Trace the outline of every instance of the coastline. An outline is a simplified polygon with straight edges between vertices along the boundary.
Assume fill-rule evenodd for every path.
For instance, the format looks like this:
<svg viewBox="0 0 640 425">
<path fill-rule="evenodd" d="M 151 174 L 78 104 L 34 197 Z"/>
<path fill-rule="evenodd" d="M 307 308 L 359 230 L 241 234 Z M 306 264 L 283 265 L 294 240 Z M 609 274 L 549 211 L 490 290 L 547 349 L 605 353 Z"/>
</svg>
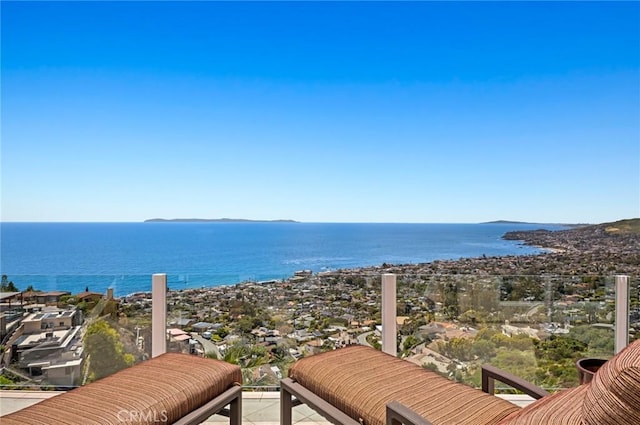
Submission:
<svg viewBox="0 0 640 425">
<path fill-rule="evenodd" d="M 4 250 L 1 268 L 20 288 L 32 287 L 45 291 L 70 291 L 74 294 L 81 292 L 88 286 L 91 291 L 106 292 L 109 287 L 119 296 L 151 289 L 151 274 L 166 272 L 171 289 L 209 287 L 251 281 L 286 280 L 299 270 L 307 269 L 319 272 L 378 266 L 385 264 L 417 264 L 442 259 L 454 259 L 481 256 L 539 254 L 539 249 L 501 239 L 505 232 L 516 229 L 524 230 L 540 228 L 532 225 L 479 224 L 313 223 L 253 223 L 249 224 L 225 223 L 150 224 L 143 223 L 107 224 L 100 223 L 84 224 L 38 224 L 3 225 L 2 243 L 9 249 Z M 42 240 L 56 240 L 57 244 L 42 244 Z"/>
<path fill-rule="evenodd" d="M 566 250 L 561 248 L 547 247 L 535 245 L 532 246 L 547 252 L 543 252 L 546 253 L 562 253 L 566 252 Z"/>
<path fill-rule="evenodd" d="M 450 351 L 449 341 L 465 341 L 497 344 L 490 336 L 506 326 L 513 331 L 541 337 L 555 333 L 559 328 L 551 313 L 543 309 L 548 294 L 560 293 L 557 305 L 562 313 L 591 301 L 605 300 L 611 275 L 620 273 L 631 275 L 632 290 L 637 291 L 640 268 L 640 234 L 611 234 L 594 230 L 577 232 L 573 230 L 534 232 L 522 239 L 523 243 L 542 247 L 549 246 L 553 251 L 530 255 L 483 256 L 414 264 L 388 264 L 315 273 L 300 270 L 289 279 L 241 283 L 201 288 L 168 289 L 166 319 L 172 335 L 195 340 L 200 354 L 221 357 L 230 346 L 261 358 L 266 364 L 275 365 L 283 376 L 290 365 L 301 356 L 353 343 L 378 346 L 381 339 L 371 330 L 381 323 L 383 296 L 382 273 L 392 273 L 398 276 L 396 291 L 398 319 L 402 319 L 402 349 L 407 359 L 423 365 L 433 364 L 441 374 L 449 374 L 449 367 L 464 362 L 473 366 L 478 362 Z M 144 341 L 151 341 L 152 293 L 139 291 L 106 303 L 97 302 L 94 307 L 116 330 L 126 351 L 141 360 L 151 355 L 150 348 Z M 275 373 L 265 378 L 262 368 L 245 363 L 248 382 L 266 383 L 263 379 L 278 381 Z M 189 350 L 178 339 L 169 342 L 173 350 Z M 573 370 L 575 362 L 570 359 L 561 367 Z M 472 375 L 466 373 L 456 378 L 472 381 Z M 487 328 L 484 342 L 478 335 Z M 103 315 L 105 307 L 110 307 L 111 315 Z M 517 234 L 505 235 L 516 241 Z M 443 360 L 437 364 L 432 362 L 435 357 Z M 69 302 L 79 305 L 77 297 Z M 496 353 L 490 361 L 500 360 Z"/>
<path fill-rule="evenodd" d="M 585 226 L 560 230 L 530 230 L 508 231 L 497 237 L 509 241 L 512 248 L 505 255 L 480 254 L 485 248 L 476 249 L 474 255 L 420 262 L 384 262 L 359 266 L 350 264 L 345 266 L 323 267 L 318 270 L 305 264 L 300 264 L 300 269 L 289 267 L 287 271 L 277 270 L 256 273 L 256 269 L 248 268 L 244 276 L 238 274 L 184 273 L 180 274 L 168 271 L 169 285 L 171 290 L 212 288 L 270 281 L 287 281 L 296 276 L 294 271 L 306 268 L 313 269 L 315 275 L 320 276 L 387 273 L 410 274 L 443 274 L 476 273 L 482 275 L 539 275 L 543 273 L 566 275 L 640 274 L 640 232 L 611 231 L 612 227 L 619 230 L 625 226 L 608 224 Z M 106 292 L 106 288 L 113 288 L 116 296 L 120 297 L 143 292 L 150 287 L 151 273 L 114 274 L 35 274 L 18 276 L 10 275 L 21 289 L 33 283 L 34 288 L 46 291 L 70 291 L 74 294 L 80 292 L 87 286 L 92 291 Z M 39 286 L 39 282 L 49 282 L 43 287 Z M 640 219 L 630 220 L 640 223 Z M 447 247 L 443 246 L 445 256 Z"/>
<path fill-rule="evenodd" d="M 607 224 L 553 231 L 542 230 L 518 232 L 508 232 L 502 237 L 520 241 L 524 244 L 548 251 L 535 254 L 462 258 L 454 260 L 436 260 L 431 262 L 414 264 L 389 264 L 343 269 L 316 273 L 312 276 L 321 280 L 349 276 L 370 276 L 391 273 L 399 275 L 461 275 L 476 274 L 484 276 L 535 275 L 597 276 L 623 274 L 640 277 L 640 233 L 612 233 L 607 231 Z M 237 284 L 188 289 L 205 291 L 221 288 L 252 286 L 259 282 L 241 282 Z M 287 281 L 295 281 L 295 275 Z"/>
</svg>

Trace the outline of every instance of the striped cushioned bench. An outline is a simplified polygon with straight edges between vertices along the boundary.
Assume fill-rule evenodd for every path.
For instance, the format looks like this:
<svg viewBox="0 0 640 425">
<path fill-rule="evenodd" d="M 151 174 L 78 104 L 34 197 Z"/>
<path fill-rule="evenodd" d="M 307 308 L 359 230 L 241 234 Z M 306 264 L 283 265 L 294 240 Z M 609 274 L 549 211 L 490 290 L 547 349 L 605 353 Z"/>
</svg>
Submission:
<svg viewBox="0 0 640 425">
<path fill-rule="evenodd" d="M 435 424 L 496 424 L 513 412 L 519 411 L 518 407 L 502 399 L 464 385 L 458 384 L 412 363 L 364 346 L 351 346 L 301 359 L 292 366 L 289 372 L 289 378 L 282 382 L 281 404 L 283 425 L 290 425 L 292 400 L 292 395 L 319 411 L 332 422 L 339 423 L 373 425 L 386 425 L 386 405 L 395 400 Z"/>
<path fill-rule="evenodd" d="M 166 353 L 89 384 L 48 399 L 0 418 L 1 425 L 26 424 L 32 425 L 45 424 L 76 424 L 81 425 L 104 424 L 182 424 L 200 423 L 213 414 L 222 412 L 226 405 L 230 405 L 231 425 L 241 425 L 241 389 L 242 375 L 239 367 L 225 362 L 184 354 Z"/>
<path fill-rule="evenodd" d="M 482 391 L 450 381 L 420 367 L 367 347 L 356 346 L 312 356 L 299 361 L 289 370 L 289 377 L 281 382 L 281 420 L 283 425 L 291 425 L 291 409 L 295 404 L 306 403 L 335 424 L 362 425 L 396 425 L 400 423 L 419 425 L 490 425 L 640 425 L 640 339 L 609 360 L 598 370 L 590 383 L 550 395 L 546 392 L 512 375 L 489 366 L 483 367 Z M 525 392 L 539 400 L 522 409 L 493 395 L 494 380 L 499 380 Z"/>
</svg>

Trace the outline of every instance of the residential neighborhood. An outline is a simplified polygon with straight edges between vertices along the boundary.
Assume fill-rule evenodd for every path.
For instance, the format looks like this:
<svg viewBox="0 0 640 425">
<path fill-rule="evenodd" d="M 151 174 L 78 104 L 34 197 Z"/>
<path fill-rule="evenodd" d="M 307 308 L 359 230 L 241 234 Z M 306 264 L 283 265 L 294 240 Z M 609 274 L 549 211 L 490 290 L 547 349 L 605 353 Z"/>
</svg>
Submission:
<svg viewBox="0 0 640 425">
<path fill-rule="evenodd" d="M 410 265 L 388 265 L 313 273 L 307 270 L 296 271 L 289 279 L 234 284 L 194 289 L 169 290 L 167 294 L 167 350 L 223 359 L 243 366 L 244 384 L 250 387 L 276 387 L 290 364 L 303 357 L 353 344 L 381 347 L 381 275 L 392 272 L 397 278 L 396 320 L 399 356 L 455 379 L 473 382 L 475 370 L 481 362 L 506 363 L 508 354 L 513 367 L 526 367 L 551 383 L 565 383 L 576 377 L 545 365 L 544 352 L 572 340 L 574 355 L 608 356 L 613 351 L 613 329 L 615 304 L 614 273 L 630 275 L 629 320 L 630 338 L 635 339 L 640 329 L 638 289 L 640 272 L 637 236 L 624 235 L 624 245 L 608 234 L 581 233 L 577 231 L 563 232 L 555 251 L 533 256 L 486 257 Z M 88 287 L 82 293 L 25 291 L 1 292 L 2 367 L 5 380 L 22 385 L 65 387 L 79 385 L 105 374 L 98 367 L 114 370 L 150 358 L 152 295 L 145 291 L 115 298 L 112 289 L 105 294 L 90 292 Z M 586 237 L 591 241 L 588 254 L 593 261 L 587 264 L 581 260 L 585 254 L 574 247 L 584 246 Z M 572 369 L 572 358 L 565 359 L 566 370 Z M 536 232 L 548 242 L 549 234 Z"/>
</svg>

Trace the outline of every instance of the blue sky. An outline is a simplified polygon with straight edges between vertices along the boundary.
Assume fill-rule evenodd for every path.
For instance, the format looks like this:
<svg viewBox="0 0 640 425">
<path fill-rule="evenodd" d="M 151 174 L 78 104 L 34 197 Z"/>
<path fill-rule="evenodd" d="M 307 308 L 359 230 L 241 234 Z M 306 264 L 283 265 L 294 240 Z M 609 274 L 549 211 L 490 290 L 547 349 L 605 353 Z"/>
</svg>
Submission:
<svg viewBox="0 0 640 425">
<path fill-rule="evenodd" d="M 184 2 L 2 2 L 1 220 L 6 221 L 138 221 L 155 217 L 290 219 L 312 222 L 477 222 L 500 219 L 543 222 L 603 222 L 640 216 L 640 4 L 636 2 L 495 2 L 362 3 Z"/>
</svg>

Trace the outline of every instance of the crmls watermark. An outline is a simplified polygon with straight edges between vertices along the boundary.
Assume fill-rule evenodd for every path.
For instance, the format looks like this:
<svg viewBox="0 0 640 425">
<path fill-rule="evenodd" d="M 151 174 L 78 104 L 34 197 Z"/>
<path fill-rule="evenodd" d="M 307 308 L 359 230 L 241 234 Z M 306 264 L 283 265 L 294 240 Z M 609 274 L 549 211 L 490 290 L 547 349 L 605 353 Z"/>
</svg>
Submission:
<svg viewBox="0 0 640 425">
<path fill-rule="evenodd" d="M 158 411 L 148 411 L 144 412 L 136 410 L 120 410 L 117 414 L 117 419 L 122 422 L 131 423 L 138 423 L 142 422 L 147 423 L 164 423 L 168 422 L 168 415 L 166 410 Z"/>
</svg>

